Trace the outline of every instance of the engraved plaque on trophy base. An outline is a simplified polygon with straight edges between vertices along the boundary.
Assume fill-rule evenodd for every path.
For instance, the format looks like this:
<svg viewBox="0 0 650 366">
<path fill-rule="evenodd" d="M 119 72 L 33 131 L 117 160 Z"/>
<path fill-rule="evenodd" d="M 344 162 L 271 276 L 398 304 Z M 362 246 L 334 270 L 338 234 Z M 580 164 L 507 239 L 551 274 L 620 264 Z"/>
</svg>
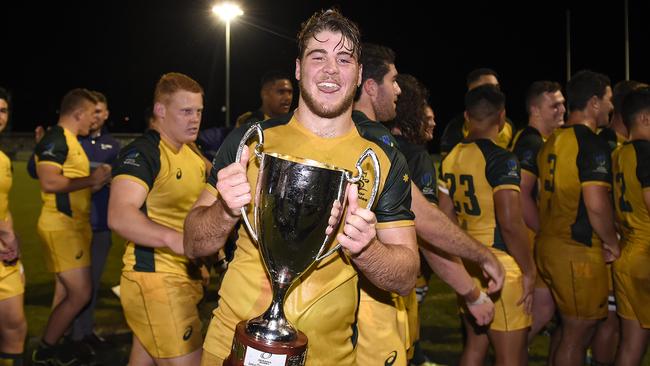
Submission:
<svg viewBox="0 0 650 366">
<path fill-rule="evenodd" d="M 297 339 L 286 342 L 274 342 L 270 343 L 263 340 L 259 340 L 252 337 L 246 333 L 246 321 L 241 321 L 236 327 L 230 356 L 224 361 L 224 366 L 303 366 L 306 360 L 307 346 L 307 338 L 303 332 L 298 331 Z"/>
</svg>

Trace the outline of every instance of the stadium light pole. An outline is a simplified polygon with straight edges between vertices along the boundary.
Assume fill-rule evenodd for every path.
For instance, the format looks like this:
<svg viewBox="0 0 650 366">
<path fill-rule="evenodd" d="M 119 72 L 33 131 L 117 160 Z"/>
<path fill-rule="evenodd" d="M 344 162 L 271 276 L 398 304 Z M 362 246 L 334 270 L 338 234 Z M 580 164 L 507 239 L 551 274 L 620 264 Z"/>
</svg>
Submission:
<svg viewBox="0 0 650 366">
<path fill-rule="evenodd" d="M 221 20 L 225 22 L 226 28 L 225 39 L 226 37 L 226 53 L 225 58 L 226 67 L 225 76 L 226 80 L 225 87 L 225 123 L 226 127 L 230 127 L 230 23 L 238 16 L 243 15 L 243 11 L 238 5 L 228 2 L 224 2 L 214 6 L 213 5 L 212 12 L 218 16 Z"/>
</svg>

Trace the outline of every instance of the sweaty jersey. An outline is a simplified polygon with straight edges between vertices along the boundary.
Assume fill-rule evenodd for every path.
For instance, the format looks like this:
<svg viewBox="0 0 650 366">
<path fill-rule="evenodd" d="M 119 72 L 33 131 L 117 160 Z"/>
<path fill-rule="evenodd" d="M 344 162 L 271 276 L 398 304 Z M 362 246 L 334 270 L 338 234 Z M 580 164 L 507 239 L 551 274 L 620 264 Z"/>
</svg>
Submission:
<svg viewBox="0 0 650 366">
<path fill-rule="evenodd" d="M 0 151 L 0 220 L 5 221 L 9 220 L 9 193 L 12 186 L 12 168 L 11 161 L 7 155 Z"/>
<path fill-rule="evenodd" d="M 538 155 L 537 160 L 539 171 L 540 192 L 539 199 L 540 236 L 554 237 L 567 241 L 572 241 L 589 247 L 600 246 L 601 241 L 590 224 L 582 193 L 582 186 L 593 185 L 611 186 L 611 160 L 609 148 L 605 141 L 597 135 L 587 126 L 579 124 L 578 125 L 564 126 L 556 129 L 543 146 Z"/>
<path fill-rule="evenodd" d="M 127 179 L 141 185 L 147 192 L 147 197 L 141 209 L 151 221 L 180 232 L 183 231 L 184 219 L 205 185 L 206 167 L 201 157 L 186 144 L 178 150 L 163 139 L 157 131 L 149 130 L 120 151 L 112 172 L 114 180 Z M 168 248 L 155 248 L 139 245 L 131 241 L 127 241 L 123 260 L 124 264 L 123 271 L 156 272 L 174 273 L 188 276 L 188 258 L 174 253 Z"/>
<path fill-rule="evenodd" d="M 66 129 L 58 125 L 50 128 L 35 148 L 35 160 L 37 166 L 43 164 L 52 165 L 61 169 L 63 175 L 67 178 L 80 178 L 89 176 L 90 172 L 89 161 L 76 136 Z M 51 231 L 71 229 L 76 229 L 89 223 L 91 189 L 87 187 L 77 191 L 62 193 L 49 193 L 41 192 L 43 205 L 38 224 L 42 230 Z"/>
<path fill-rule="evenodd" d="M 412 226 L 414 217 L 410 210 L 410 180 L 406 163 L 397 150 L 375 142 L 376 136 L 368 135 L 374 131 L 369 127 L 356 125 L 343 135 L 335 138 L 323 138 L 314 134 L 299 123 L 294 115 L 268 120 L 261 124 L 265 137 L 264 152 L 276 153 L 314 160 L 354 172 L 356 162 L 364 150 L 369 147 L 376 153 L 381 167 L 380 185 L 373 210 L 378 220 L 377 229 Z M 357 273 L 350 261 L 339 251 L 318 263 L 302 276 L 286 296 L 284 307 L 287 318 L 310 339 L 307 355 L 307 364 L 355 365 L 353 329 L 358 300 Z M 229 354 L 235 326 L 239 321 L 250 319 L 262 313 L 271 303 L 270 282 L 264 269 L 257 245 L 252 242 L 243 224 L 240 229 L 234 257 L 225 275 L 219 292 L 220 298 L 203 348 L 223 359 Z M 217 171 L 234 162 L 238 144 L 248 125 L 230 134 L 215 158 L 212 172 L 208 180 L 207 190 L 216 196 Z M 359 205 L 365 208 L 373 185 L 373 171 L 367 159 L 362 166 L 364 173 L 363 184 L 359 190 Z M 248 165 L 247 174 L 252 193 L 256 191 L 259 164 L 254 159 Z M 256 138 L 247 143 L 251 150 L 256 145 Z M 252 214 L 249 209 L 249 219 L 253 222 Z"/>
<path fill-rule="evenodd" d="M 492 141 L 488 139 L 478 139 L 474 141 L 464 141 L 454 147 L 442 162 L 440 172 L 440 187 L 442 192 L 447 193 L 453 202 L 460 226 L 481 243 L 487 246 L 507 252 L 507 248 L 501 234 L 496 216 L 493 194 L 500 190 L 507 189 L 519 191 L 520 177 L 520 168 L 517 158 L 510 152 L 498 146 Z"/>
<path fill-rule="evenodd" d="M 642 140 L 636 140 L 625 143 L 614 151 L 612 158 L 613 184 L 614 197 L 617 219 L 622 232 L 622 239 L 626 244 L 630 243 L 641 244 L 647 249 L 650 244 L 650 217 L 644 199 L 644 192 L 650 188 L 650 141 Z"/>
<path fill-rule="evenodd" d="M 446 127 L 441 138 L 440 149 L 441 154 L 444 158 L 453 148 L 455 146 L 468 136 L 469 130 L 467 122 L 462 113 L 450 121 Z M 499 133 L 496 141 L 494 142 L 500 147 L 505 148 L 509 147 L 511 141 L 513 136 L 514 126 L 511 120 L 506 117 L 506 122 L 503 128 Z"/>
</svg>

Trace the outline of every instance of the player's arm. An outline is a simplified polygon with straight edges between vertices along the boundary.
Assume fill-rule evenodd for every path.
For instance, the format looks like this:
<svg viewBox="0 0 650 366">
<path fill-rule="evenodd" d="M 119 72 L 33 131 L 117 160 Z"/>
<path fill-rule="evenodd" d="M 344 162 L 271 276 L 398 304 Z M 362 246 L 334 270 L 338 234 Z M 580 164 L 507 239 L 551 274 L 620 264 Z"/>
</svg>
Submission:
<svg viewBox="0 0 650 366">
<path fill-rule="evenodd" d="M 111 173 L 111 168 L 108 164 L 103 164 L 96 168 L 89 177 L 69 178 L 64 176 L 61 167 L 54 165 L 39 162 L 36 167 L 41 189 L 46 193 L 66 193 L 80 190 L 86 188 L 100 187 L 107 183 L 110 179 Z"/>
<path fill-rule="evenodd" d="M 348 206 L 342 232 L 337 235 L 336 239 L 346 251 L 359 270 L 376 286 L 385 290 L 405 296 L 414 288 L 416 279 L 419 272 L 419 258 L 415 230 L 413 226 L 409 226 L 385 228 L 376 228 L 377 219 L 373 211 L 360 207 L 358 203 L 358 193 L 356 185 L 350 185 L 347 195 Z M 332 217 L 338 217 L 338 213 L 334 207 Z M 327 233 L 331 232 L 333 227 L 329 226 Z M 330 217 L 330 224 L 334 223 Z"/>
<path fill-rule="evenodd" d="M 536 269 L 530 248 L 529 239 L 523 219 L 521 211 L 520 192 L 510 189 L 500 189 L 495 192 L 493 196 L 494 197 L 496 218 L 503 238 L 508 249 L 509 254 L 513 257 L 519 266 L 523 274 L 523 293 L 521 298 L 518 303 L 522 303 L 529 314 L 532 310 L 532 299 L 536 274 Z"/>
<path fill-rule="evenodd" d="M 614 224 L 614 220 L 613 207 L 609 191 L 609 187 L 601 184 L 583 184 L 582 191 L 585 205 L 590 223 L 596 233 L 603 242 L 603 248 L 606 252 L 606 261 L 611 262 L 620 255 L 620 250 Z"/>
<path fill-rule="evenodd" d="M 13 225 L 13 221 L 10 213 L 7 211 L 7 216 L 5 220 L 0 220 L 0 261 L 6 261 L 10 262 L 18 258 L 20 254 L 19 247 L 18 239 L 14 232 Z"/>
<path fill-rule="evenodd" d="M 469 310 L 476 320 L 478 325 L 486 325 L 491 321 L 494 315 L 494 304 L 488 296 L 485 296 L 466 270 L 459 258 L 440 251 L 428 243 L 422 243 L 420 246 L 422 254 L 430 267 L 439 278 L 446 283 L 457 293 L 463 298 Z"/>
<path fill-rule="evenodd" d="M 415 216 L 415 224 L 417 235 L 425 241 L 449 254 L 475 262 L 482 268 L 491 279 L 489 289 L 490 293 L 498 291 L 502 287 L 505 276 L 503 267 L 489 249 L 468 235 L 455 224 L 456 216 L 451 200 L 447 194 L 442 193 L 441 196 L 445 196 L 445 200 L 440 199 L 440 204 L 448 213 L 444 213 L 434 205 L 427 201 L 419 189 L 412 184 L 412 203 L 411 208 Z M 465 293 L 458 289 L 450 284 L 460 295 Z M 454 223 L 445 215 L 453 215 Z"/>
<path fill-rule="evenodd" d="M 240 162 L 235 162 L 218 171 L 216 175 L 216 189 L 204 190 L 185 219 L 184 234 L 184 244 L 187 257 L 194 258 L 208 256 L 218 252 L 224 245 L 230 233 L 241 217 L 241 208 L 245 206 L 251 202 L 251 188 L 246 175 L 246 167 L 249 157 L 248 148 L 244 148 Z"/>
<path fill-rule="evenodd" d="M 529 229 L 535 232 L 539 231 L 539 216 L 537 204 L 534 198 L 534 191 L 536 186 L 537 178 L 534 174 L 526 170 L 522 170 L 520 190 L 521 188 L 521 194 L 520 196 L 522 207 L 523 218 L 526 225 Z"/>
<path fill-rule="evenodd" d="M 145 202 L 148 192 L 146 188 L 141 184 L 135 181 L 118 176 L 112 181 L 108 209 L 108 224 L 110 228 L 124 238 L 142 246 L 157 248 L 167 247 L 176 253 L 183 254 L 183 238 L 182 233 L 154 222 L 147 217 L 141 209 Z"/>
</svg>

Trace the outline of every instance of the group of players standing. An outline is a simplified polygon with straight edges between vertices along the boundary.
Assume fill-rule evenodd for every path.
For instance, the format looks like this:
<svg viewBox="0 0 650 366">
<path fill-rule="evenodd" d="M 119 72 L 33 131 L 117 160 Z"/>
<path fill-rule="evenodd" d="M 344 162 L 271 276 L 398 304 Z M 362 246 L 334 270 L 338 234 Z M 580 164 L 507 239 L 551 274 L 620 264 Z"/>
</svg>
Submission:
<svg viewBox="0 0 650 366">
<path fill-rule="evenodd" d="M 335 10 L 317 12 L 302 25 L 295 76 L 301 86 L 297 110 L 281 117 L 263 113 L 266 151 L 312 159 L 354 171 L 355 156 L 371 146 L 383 167 L 376 206 L 367 208 L 369 186 L 349 189 L 348 206 L 336 238 L 343 248 L 337 256 L 314 266 L 288 295 L 285 304 L 286 317 L 310 338 L 306 364 L 331 365 L 417 364 L 417 280 L 421 254 L 433 271 L 459 294 L 467 337 L 461 361 L 462 365 L 482 365 L 491 343 L 498 365 L 526 365 L 528 341 L 549 321 L 557 309 L 560 315 L 548 363 L 558 365 L 580 365 L 600 320 L 608 317 L 608 292 L 615 291 L 622 328 L 616 364 L 639 364 L 646 347 L 650 320 L 646 308 L 648 273 L 644 266 L 647 257 L 650 197 L 650 141 L 650 91 L 642 84 L 626 82 L 614 89 L 614 109 L 609 78 L 587 70 L 575 74 L 566 86 L 569 115 L 565 124 L 564 96 L 557 82 L 533 82 L 526 97 L 530 125 L 516 134 L 505 116 L 505 97 L 492 70 L 481 69 L 469 74 L 464 116 L 449 124 L 443 138 L 443 159 L 437 181 L 432 162 L 423 144 L 431 138 L 434 122 L 425 89 L 411 76 L 398 74 L 393 53 L 385 47 L 361 43 L 357 26 Z M 203 90 L 197 82 L 180 73 L 163 74 L 155 89 L 151 129 L 122 149 L 113 165 L 107 225 L 127 240 L 121 283 L 121 300 L 127 321 L 134 334 L 129 365 L 218 365 L 229 355 L 235 324 L 258 315 L 270 304 L 270 286 L 258 250 L 243 226 L 239 228 L 235 253 L 221 282 L 219 301 L 204 341 L 197 306 L 202 294 L 200 268 L 204 259 L 222 251 L 255 189 L 258 167 L 246 148 L 239 162 L 234 154 L 248 123 L 229 134 L 211 164 L 195 148 L 203 107 Z M 32 358 L 34 364 L 49 365 L 80 362 L 56 345 L 91 297 L 89 195 L 106 185 L 112 168 L 101 164 L 92 170 L 76 136 L 88 134 L 98 100 L 91 92 L 77 88 L 64 96 L 58 125 L 49 130 L 36 147 L 36 169 L 45 201 L 39 224 L 49 270 L 56 272 L 55 306 L 41 341 Z M 9 214 L 1 223 L 0 305 L 19 297 L 18 307 L 0 306 L 0 314 L 22 314 L 22 286 Z M 0 362 L 17 365 L 22 347 L 12 345 L 24 328 L 24 316 L 15 323 L 0 323 Z M 618 120 L 614 152 L 597 132 L 608 125 L 611 109 Z M 599 346 L 592 345 L 596 362 L 609 365 L 614 359 L 598 359 Z M 5 285 L 18 290 L 6 297 Z M 2 183 L 5 204 L 9 188 Z M 6 324 L 19 324 L 8 333 Z M 605 264 L 614 261 L 612 273 Z"/>
</svg>

